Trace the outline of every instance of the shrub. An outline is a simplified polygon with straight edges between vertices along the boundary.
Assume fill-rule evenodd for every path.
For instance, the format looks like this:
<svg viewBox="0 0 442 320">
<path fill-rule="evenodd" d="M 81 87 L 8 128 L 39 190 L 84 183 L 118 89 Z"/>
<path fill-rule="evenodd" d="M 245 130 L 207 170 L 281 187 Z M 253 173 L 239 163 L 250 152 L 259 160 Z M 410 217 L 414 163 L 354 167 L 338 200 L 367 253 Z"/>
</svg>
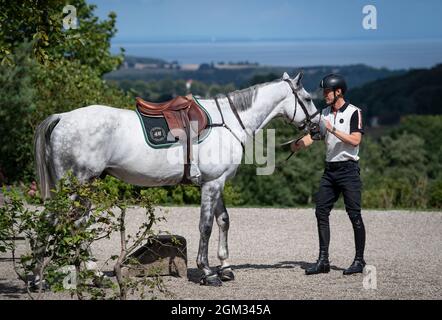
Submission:
<svg viewBox="0 0 442 320">
<path fill-rule="evenodd" d="M 149 295 L 154 295 L 154 288 L 166 292 L 161 279 L 155 273 L 153 278 L 134 279 L 123 276 L 121 270 L 123 265 L 137 264 L 128 257 L 143 242 L 156 237 L 152 227 L 165 218 L 156 216 L 151 200 L 142 194 L 138 198 L 126 197 L 126 189 L 117 187 L 108 181 L 96 180 L 87 184 L 80 184 L 70 172 L 65 178 L 61 179 L 52 199 L 45 201 L 41 209 L 28 209 L 23 199 L 23 195 L 15 189 L 3 191 L 6 198 L 5 205 L 0 208 L 0 251 L 11 251 L 15 272 L 26 284 L 30 298 L 43 298 L 44 283 L 48 284 L 53 292 L 66 291 L 80 299 L 88 298 L 95 299 L 115 298 L 126 299 L 128 292 L 139 291 L 142 298 L 146 296 L 146 288 Z M 101 277 L 97 272 L 82 267 L 92 259 L 90 248 L 96 241 L 106 238 L 117 231 L 120 235 L 120 254 L 108 258 L 115 261 L 114 267 L 117 283 Z M 128 206 L 136 204 L 145 209 L 145 220 L 135 235 L 126 234 L 125 216 Z M 24 237 L 29 241 L 32 251 L 21 255 L 19 264 L 15 264 L 16 248 L 15 240 L 19 235 Z M 31 292 L 31 285 L 27 280 L 31 272 L 39 270 L 38 276 L 40 280 L 36 294 Z M 66 270 L 69 266 L 76 285 L 66 287 Z M 100 281 L 103 287 L 97 288 L 90 285 L 95 281 Z"/>
</svg>

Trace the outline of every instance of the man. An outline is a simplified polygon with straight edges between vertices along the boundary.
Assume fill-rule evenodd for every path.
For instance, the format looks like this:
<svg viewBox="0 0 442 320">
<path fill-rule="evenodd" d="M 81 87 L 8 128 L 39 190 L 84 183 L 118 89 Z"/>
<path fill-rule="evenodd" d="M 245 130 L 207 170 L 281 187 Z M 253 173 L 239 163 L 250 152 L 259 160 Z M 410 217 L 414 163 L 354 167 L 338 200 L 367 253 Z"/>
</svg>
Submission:
<svg viewBox="0 0 442 320">
<path fill-rule="evenodd" d="M 344 97 L 347 87 L 345 80 L 340 74 L 329 74 L 320 83 L 327 106 L 321 113 L 319 132 L 308 134 L 297 143 L 292 143 L 291 147 L 292 151 L 296 152 L 311 145 L 314 140 L 324 139 L 327 147 L 325 169 L 320 184 L 316 199 L 316 208 L 315 213 L 317 220 L 319 239 L 319 258 L 313 266 L 305 270 L 307 275 L 330 272 L 329 255 L 329 244 L 330 240 L 329 219 L 330 211 L 341 193 L 343 194 L 345 207 L 353 226 L 356 254 L 353 262 L 350 267 L 344 270 L 344 275 L 361 273 L 365 265 L 364 257 L 365 237 L 365 229 L 361 214 L 361 188 L 360 171 L 358 163 L 359 158 L 358 154 L 363 132 L 361 110 L 345 101 Z"/>
</svg>

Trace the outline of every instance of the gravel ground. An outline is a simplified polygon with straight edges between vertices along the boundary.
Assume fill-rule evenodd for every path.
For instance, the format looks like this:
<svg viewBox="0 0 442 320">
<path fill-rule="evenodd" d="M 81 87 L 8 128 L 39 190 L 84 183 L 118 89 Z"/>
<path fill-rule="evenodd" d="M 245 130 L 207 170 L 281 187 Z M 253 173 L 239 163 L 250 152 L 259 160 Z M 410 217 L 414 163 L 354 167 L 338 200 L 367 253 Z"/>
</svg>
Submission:
<svg viewBox="0 0 442 320">
<path fill-rule="evenodd" d="M 224 283 L 222 287 L 205 287 L 198 284 L 200 273 L 195 264 L 199 239 L 198 227 L 199 207 L 159 208 L 167 216 L 167 223 L 162 223 L 159 228 L 186 237 L 188 246 L 188 278 L 164 277 L 165 285 L 173 294 L 172 299 L 372 299 L 442 299 L 442 212 L 386 211 L 364 210 L 363 215 L 367 230 L 366 261 L 377 269 L 377 289 L 368 290 L 363 288 L 363 274 L 343 276 L 342 270 L 350 264 L 354 255 L 353 230 L 345 211 L 333 210 L 331 217 L 331 238 L 330 257 L 332 268 L 331 273 L 312 276 L 306 276 L 303 269 L 317 259 L 318 243 L 314 211 L 310 209 L 234 208 L 229 210 L 231 221 L 229 237 L 230 260 L 236 276 L 235 281 Z M 10 259 L 4 253 L 0 258 L 0 299 L 27 299 L 23 287 L 13 273 Z M 94 250 L 102 266 L 105 258 L 118 252 L 118 237 L 101 241 Z M 212 266 L 218 265 L 217 255 L 218 229 L 215 224 L 210 244 L 209 259 Z M 142 219 L 142 210 L 134 208 L 128 214 L 128 230 L 135 230 Z M 64 295 L 47 293 L 45 299 L 69 298 Z M 104 266 L 105 271 L 111 267 Z"/>
</svg>

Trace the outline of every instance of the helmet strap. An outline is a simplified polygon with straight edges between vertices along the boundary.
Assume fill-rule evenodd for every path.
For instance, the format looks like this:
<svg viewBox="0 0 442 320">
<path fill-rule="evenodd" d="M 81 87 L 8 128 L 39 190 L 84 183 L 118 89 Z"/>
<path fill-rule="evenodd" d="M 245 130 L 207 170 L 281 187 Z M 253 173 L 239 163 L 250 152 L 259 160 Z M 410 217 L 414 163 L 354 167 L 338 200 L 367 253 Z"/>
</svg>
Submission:
<svg viewBox="0 0 442 320">
<path fill-rule="evenodd" d="M 335 107 L 335 105 L 339 98 L 343 97 L 343 95 L 342 94 L 336 95 L 336 90 L 333 90 L 333 93 L 334 97 L 333 101 L 330 105 L 334 107 Z"/>
</svg>

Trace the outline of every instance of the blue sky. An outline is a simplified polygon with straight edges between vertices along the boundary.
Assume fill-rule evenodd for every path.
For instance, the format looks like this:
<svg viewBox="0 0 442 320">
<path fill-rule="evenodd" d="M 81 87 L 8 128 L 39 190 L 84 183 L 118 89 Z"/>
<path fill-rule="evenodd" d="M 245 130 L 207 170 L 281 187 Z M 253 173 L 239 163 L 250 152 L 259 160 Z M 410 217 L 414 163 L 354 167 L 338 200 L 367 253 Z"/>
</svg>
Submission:
<svg viewBox="0 0 442 320">
<path fill-rule="evenodd" d="M 442 39 L 442 0 L 413 1 L 409 0 L 336 0 L 332 1 L 322 0 L 220 0 L 90 0 L 89 3 L 97 4 L 96 14 L 104 19 L 111 10 L 117 13 L 117 27 L 119 31 L 113 41 L 118 42 L 138 42 L 156 40 L 200 40 L 214 39 L 218 40 L 229 39 L 304 39 L 308 40 L 339 39 Z M 368 4 L 376 5 L 378 15 L 378 30 L 366 30 L 362 28 L 362 8 Z"/>
</svg>

